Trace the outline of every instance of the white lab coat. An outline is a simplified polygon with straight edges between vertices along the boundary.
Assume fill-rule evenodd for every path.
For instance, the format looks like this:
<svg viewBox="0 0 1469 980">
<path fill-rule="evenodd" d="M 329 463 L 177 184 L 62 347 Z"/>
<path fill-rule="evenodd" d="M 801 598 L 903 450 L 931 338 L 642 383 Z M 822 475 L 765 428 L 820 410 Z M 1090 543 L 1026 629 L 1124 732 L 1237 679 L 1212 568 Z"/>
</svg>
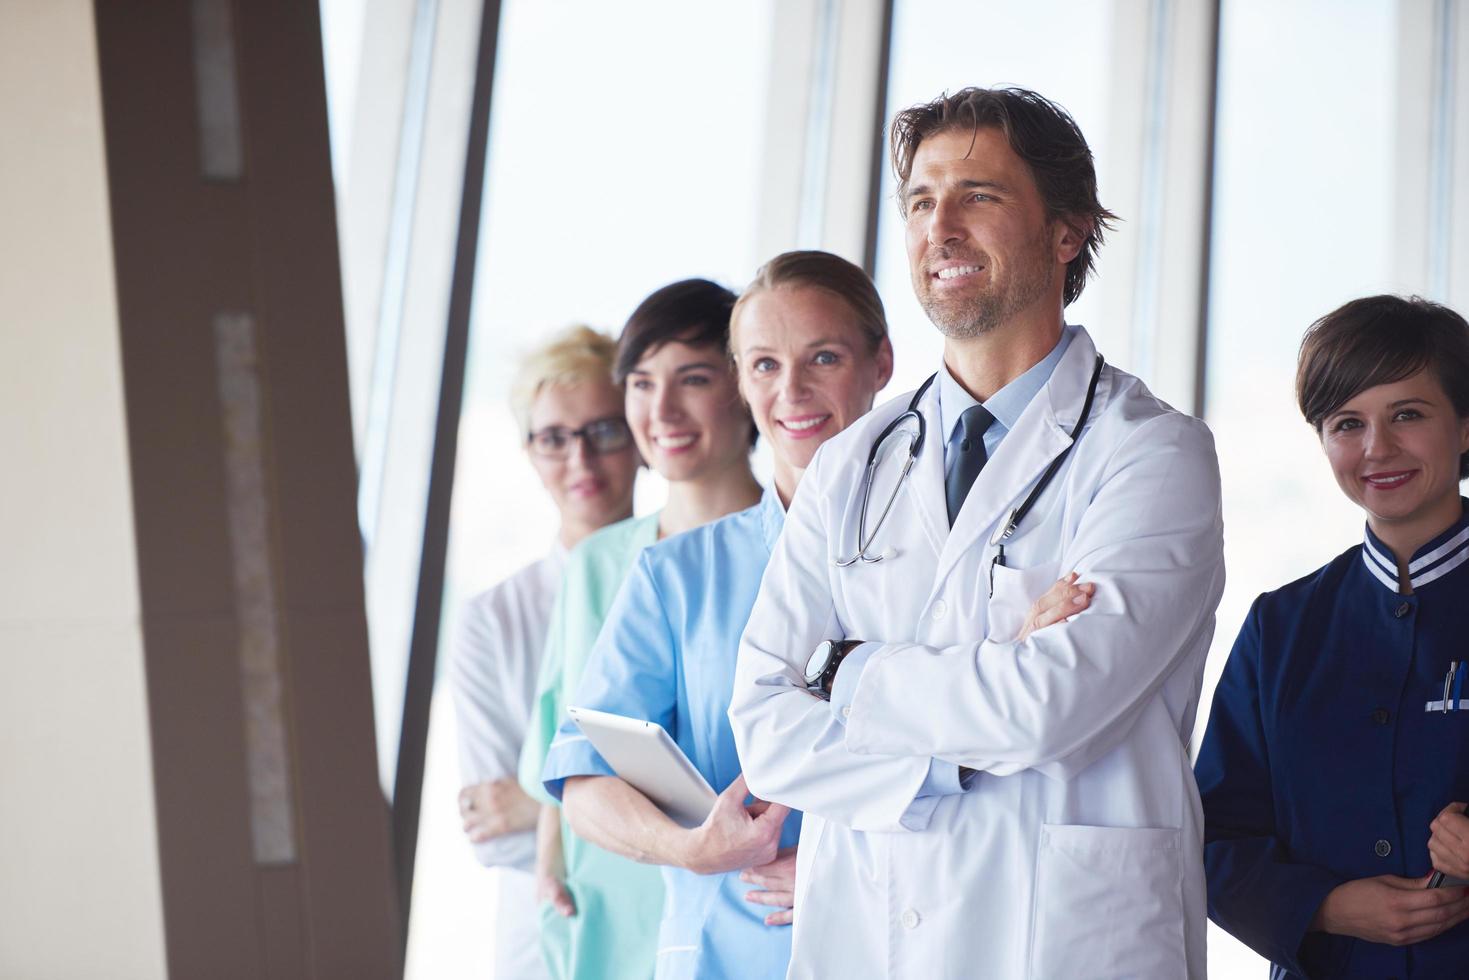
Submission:
<svg viewBox="0 0 1469 980">
<path fill-rule="evenodd" d="M 566 549 L 557 544 L 552 553 L 470 600 L 462 609 L 450 667 L 457 719 L 460 772 L 463 786 L 516 776 L 548 630 L 551 611 L 565 565 Z M 478 861 L 488 867 L 497 867 L 496 977 L 521 979 L 547 976 L 540 952 L 538 903 L 535 897 L 533 870 L 535 851 L 535 831 L 524 831 L 472 845 Z"/>
<path fill-rule="evenodd" d="M 799 486 L 741 644 L 730 717 L 751 792 L 806 812 L 799 848 L 792 978 L 1199 978 L 1205 976 L 1205 900 L 1199 799 L 1187 752 L 1223 577 L 1219 473 L 1211 436 L 1204 424 L 1161 403 L 1136 379 L 1109 366 L 1103 370 L 1089 423 L 1051 484 L 1009 543 L 989 594 L 990 536 L 1070 440 L 1093 367 L 1096 347 L 1080 330 L 1055 370 L 976 480 L 951 531 L 946 513 L 936 385 L 919 405 L 928 423 L 927 442 L 869 555 L 893 546 L 898 553 L 876 565 L 833 566 L 854 553 L 866 455 L 880 429 L 907 407 L 911 393 L 883 405 L 823 446 Z M 844 636 L 883 643 L 865 664 L 845 719 L 803 689 L 802 667 L 820 640 Z M 1089 611 L 1014 643 L 1029 606 L 1062 574 L 1073 569 L 1098 587 Z M 934 758 L 978 769 L 964 794 L 913 802 Z M 869 528 L 887 499 L 886 480 L 874 490 Z"/>
</svg>

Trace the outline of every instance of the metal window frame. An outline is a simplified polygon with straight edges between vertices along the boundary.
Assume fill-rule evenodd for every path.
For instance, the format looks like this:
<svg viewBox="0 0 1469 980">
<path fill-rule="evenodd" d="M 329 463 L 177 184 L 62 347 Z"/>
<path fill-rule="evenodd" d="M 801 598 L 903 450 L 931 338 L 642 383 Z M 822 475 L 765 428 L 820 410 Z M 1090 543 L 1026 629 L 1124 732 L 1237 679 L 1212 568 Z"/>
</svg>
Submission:
<svg viewBox="0 0 1469 980">
<path fill-rule="evenodd" d="M 1095 284 L 1105 322 L 1118 328 L 1125 339 L 1110 356 L 1140 375 L 1161 398 L 1198 416 L 1204 413 L 1212 225 L 1220 8 L 1220 0 L 1151 0 L 1146 4 L 1113 0 L 1113 70 L 1109 81 L 1113 118 L 1107 170 L 1114 175 L 1112 185 L 1104 189 L 1110 207 L 1133 223 L 1129 233 L 1110 240 L 1100 260 L 1101 271 Z M 1131 182 L 1116 180 L 1118 175 L 1136 175 Z"/>
<path fill-rule="evenodd" d="M 1398 83 L 1395 142 L 1396 208 L 1394 278 L 1405 290 L 1425 285 L 1428 297 L 1461 309 L 1469 302 L 1469 155 L 1469 4 L 1462 0 L 1401 0 L 1398 11 Z"/>
<path fill-rule="evenodd" d="M 862 265 L 872 274 L 876 250 L 877 218 L 885 149 L 883 137 L 894 0 L 795 0 L 774 5 L 760 205 L 756 231 L 757 252 L 763 260 L 796 247 L 825 249 Z"/>
<path fill-rule="evenodd" d="M 501 19 L 501 0 L 486 0 L 482 9 L 460 197 L 458 223 L 444 341 L 442 367 L 411 639 L 409 650 L 393 799 L 392 824 L 401 926 L 406 957 L 428 732 L 440 637 L 450 517 L 480 232 L 494 76 Z"/>
</svg>

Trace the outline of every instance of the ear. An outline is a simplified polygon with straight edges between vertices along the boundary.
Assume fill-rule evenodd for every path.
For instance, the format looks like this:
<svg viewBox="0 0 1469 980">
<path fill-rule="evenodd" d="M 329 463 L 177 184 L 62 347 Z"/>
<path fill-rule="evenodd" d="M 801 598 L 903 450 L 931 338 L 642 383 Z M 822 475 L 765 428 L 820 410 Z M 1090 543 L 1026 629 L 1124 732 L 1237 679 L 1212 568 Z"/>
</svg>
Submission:
<svg viewBox="0 0 1469 980">
<path fill-rule="evenodd" d="M 1054 221 L 1052 231 L 1053 244 L 1058 262 L 1062 264 L 1069 264 L 1080 253 L 1092 231 L 1092 222 L 1088 219 L 1080 219 L 1067 215 Z"/>
<path fill-rule="evenodd" d="M 891 379 L 893 373 L 894 359 L 893 349 L 889 338 L 883 337 L 875 356 L 878 372 L 877 382 L 873 392 L 874 397 Z"/>
</svg>

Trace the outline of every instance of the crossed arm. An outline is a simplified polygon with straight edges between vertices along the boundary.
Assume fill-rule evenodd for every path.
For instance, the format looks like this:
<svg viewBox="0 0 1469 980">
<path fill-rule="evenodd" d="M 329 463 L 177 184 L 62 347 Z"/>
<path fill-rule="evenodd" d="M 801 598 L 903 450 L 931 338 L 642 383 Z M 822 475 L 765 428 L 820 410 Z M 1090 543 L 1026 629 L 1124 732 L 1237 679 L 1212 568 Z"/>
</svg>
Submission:
<svg viewBox="0 0 1469 980">
<path fill-rule="evenodd" d="M 838 722 L 824 704 L 804 692 L 799 661 L 815 639 L 842 634 L 826 562 L 829 518 L 818 475 L 820 454 L 799 488 L 743 641 L 731 717 L 753 791 L 861 830 L 914 829 L 912 808 L 933 759 L 1003 775 L 1031 768 L 1065 779 L 1111 749 L 1126 733 L 1176 666 L 1206 638 L 1224 579 L 1217 465 L 1206 429 L 1187 417 L 1165 414 L 1133 431 L 1131 450 L 1113 453 L 1060 560 L 1094 587 L 1083 619 L 1055 624 L 1006 643 L 982 639 L 941 648 L 915 643 L 884 643 L 864 661 L 847 718 Z"/>
</svg>

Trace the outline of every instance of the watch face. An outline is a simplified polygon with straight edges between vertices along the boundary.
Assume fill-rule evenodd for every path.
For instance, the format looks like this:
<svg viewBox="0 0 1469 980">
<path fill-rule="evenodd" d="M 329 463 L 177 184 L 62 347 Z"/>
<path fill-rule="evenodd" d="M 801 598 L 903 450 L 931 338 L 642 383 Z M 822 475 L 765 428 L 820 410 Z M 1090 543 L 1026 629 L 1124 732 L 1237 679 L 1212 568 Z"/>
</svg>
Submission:
<svg viewBox="0 0 1469 980">
<path fill-rule="evenodd" d="M 808 660 L 805 669 L 805 678 L 808 685 L 813 685 L 819 684 L 836 648 L 836 641 L 826 640 L 819 644 Z"/>
</svg>

